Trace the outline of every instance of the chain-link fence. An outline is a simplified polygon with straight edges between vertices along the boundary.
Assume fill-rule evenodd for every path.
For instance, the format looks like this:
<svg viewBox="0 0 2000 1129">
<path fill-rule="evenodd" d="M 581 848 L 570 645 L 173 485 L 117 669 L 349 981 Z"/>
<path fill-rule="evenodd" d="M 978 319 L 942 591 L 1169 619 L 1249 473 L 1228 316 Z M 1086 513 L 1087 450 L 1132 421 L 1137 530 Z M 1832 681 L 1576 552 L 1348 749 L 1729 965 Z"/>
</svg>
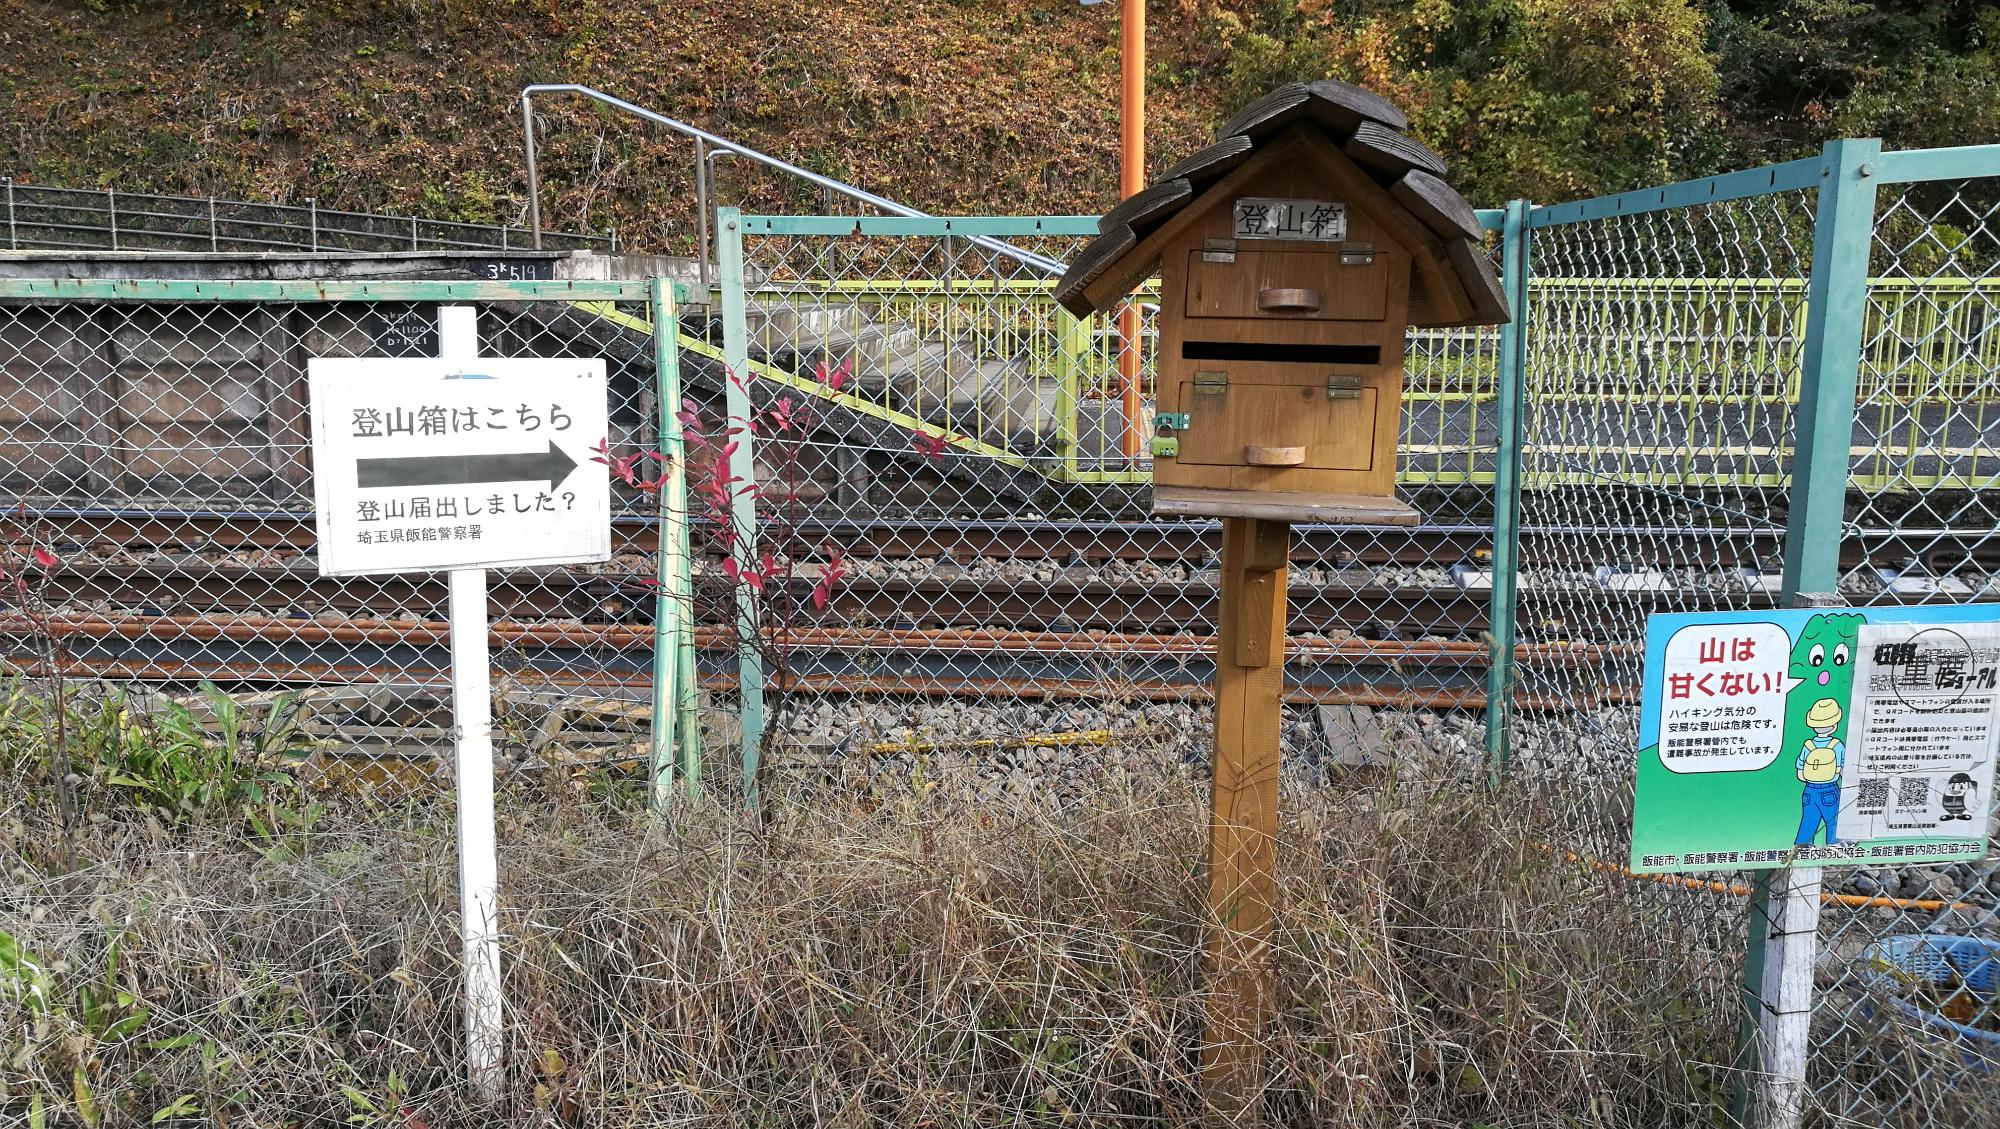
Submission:
<svg viewBox="0 0 2000 1129">
<path fill-rule="evenodd" d="M 1810 258 L 1812 193 L 1795 191 L 1674 210 L 1532 226 L 1522 440 L 1517 632 L 1527 652 L 1560 650 L 1570 662 L 1520 668 L 1524 697 L 1568 696 L 1580 709 L 1524 713 L 1514 731 L 1515 768 L 1527 777 L 1560 781 L 1579 844 L 1604 859 L 1621 856 L 1630 817 L 1630 759 L 1636 736 L 1646 617 L 1655 612 L 1773 607 L 1783 532 L 1783 496 L 1803 329 L 1803 289 Z"/>
<path fill-rule="evenodd" d="M 1212 523 L 1153 519 L 1132 437 L 1148 438 L 1154 292 L 1132 295 L 1133 318 L 1073 319 L 1050 300 L 1053 271 L 1096 230 L 1088 218 L 936 220 L 737 216 L 724 210 L 720 293 L 662 327 L 638 284 L 246 286 L 235 301 L 167 284 L 93 295 L 19 283 L 0 293 L 0 475 L 16 508 L 6 541 L 33 594 L 8 609 L 3 644 L 16 668 L 172 687 L 211 678 L 252 711 L 271 687 L 299 690 L 322 775 L 380 790 L 429 778 L 450 735 L 444 583 L 421 575 L 324 580 L 312 565 L 306 357 L 434 355 L 438 302 L 476 302 L 483 354 L 607 358 L 613 451 L 659 451 L 661 414 L 678 411 L 691 440 L 697 641 L 704 684 L 734 703 L 742 568 L 778 575 L 785 624 L 763 642 L 776 710 L 764 739 L 776 771 L 803 771 L 855 752 L 1092 744 L 1160 734 L 1198 760 L 1214 631 L 1217 534 Z M 1831 157 L 1516 215 L 1499 235 L 1525 253 L 1510 354 L 1495 331 L 1414 332 L 1409 343 L 1398 488 L 1423 516 L 1415 529 L 1299 527 L 1292 551 L 1288 741 L 1295 752 L 1380 731 L 1382 713 L 1447 720 L 1432 738 L 1480 764 L 1476 719 L 1497 645 L 1515 674 L 1501 717 L 1515 792 L 1551 814 L 1550 854 L 1579 862 L 1643 909 L 1651 947 L 1703 954 L 1711 975 L 1681 1021 L 1734 1042 L 1750 890 L 1741 874 L 1644 883 L 1615 876 L 1627 842 L 1645 623 L 1650 612 L 1774 608 L 1796 593 L 1832 590 L 1869 602 L 1962 601 L 1995 595 L 1994 484 L 2000 170 L 1950 153 L 1878 157 L 1869 265 L 1845 279 L 1817 249 L 1852 233 L 1821 187 Z M 522 766 L 643 760 L 649 731 L 659 497 L 623 488 L 610 565 L 496 571 L 490 584 L 501 753 Z M 1871 987 L 1869 953 L 1886 938 L 1934 929 L 1994 941 L 1992 869 L 1967 866 L 1828 871 L 1811 1086 L 1829 1123 L 1946 1125 L 1992 1110 L 1993 1080 L 1966 1039 L 1917 1037 L 1909 1006 Z M 756 480 L 754 552 L 701 499 L 719 463 Z M 659 403 L 653 332 L 677 330 L 684 402 Z M 1860 296 L 1856 346 L 1844 348 L 1823 307 L 1843 284 Z M 1806 432 L 1834 438 L 1832 476 L 1800 462 Z M 1850 416 L 1835 371 L 1845 362 L 1857 378 Z M 1995 1026 L 1985 1003 L 1961 1025 L 1975 1036 Z"/>
<path fill-rule="evenodd" d="M 611 444 L 657 449 L 659 410 L 652 339 L 626 324 L 651 318 L 645 284 L 488 284 L 472 298 L 466 284 L 266 284 L 273 297 L 251 301 L 256 284 L 127 284 L 152 300 L 36 299 L 21 285 L 0 302 L 1 474 L 9 500 L 9 572 L 33 580 L 8 607 L 2 645 L 15 670 L 113 683 L 165 684 L 188 696 L 202 679 L 224 686 L 251 716 L 283 698 L 319 747 L 313 768 L 336 784 L 412 787 L 437 774 L 451 738 L 449 635 L 442 573 L 332 578 L 317 575 L 305 363 L 309 358 L 437 356 L 439 304 L 474 302 L 482 356 L 603 356 L 609 368 Z M 610 564 L 495 570 L 489 590 L 500 754 L 521 765 L 645 757 L 653 648 L 652 597 L 659 505 L 648 493 L 626 489 L 619 494 Z M 242 291 L 247 300 L 188 300 L 197 288 L 210 298 Z M 541 297 L 584 292 L 591 304 Z"/>
<path fill-rule="evenodd" d="M 1986 590 L 1988 410 L 1994 358 L 1991 204 L 1975 184 L 1920 184 L 1883 203 L 1875 238 L 1896 250 L 1868 274 L 1863 346 L 1848 351 L 1810 315 L 1842 282 L 1814 249 L 1830 236 L 1820 158 L 1694 184 L 1525 213 L 1519 437 L 1503 435 L 1497 333 L 1416 334 L 1411 343 L 1398 486 L 1425 516 L 1416 531 L 1300 529 L 1293 553 L 1290 690 L 1295 703 L 1442 708 L 1478 704 L 1492 600 L 1496 470 L 1512 459 L 1520 497 L 1507 537 L 1516 564 L 1500 613 L 1514 629 L 1511 780 L 1552 814 L 1555 853 L 1607 872 L 1626 851 L 1645 623 L 1652 612 L 1776 608 L 1800 591 L 1961 600 Z M 1123 455 L 1124 419 L 1117 316 L 1077 324 L 1047 302 L 1039 260 L 1064 258 L 1090 230 L 1047 220 L 954 231 L 947 223 L 739 217 L 742 257 L 722 267 L 742 280 L 742 324 L 716 328 L 711 350 L 759 379 L 829 405 L 811 445 L 837 469 L 783 520 L 847 534 L 857 582 L 828 612 L 825 650 L 797 657 L 792 671 L 850 691 L 847 712 L 823 706 L 781 737 L 831 746 L 930 741 L 966 724 L 935 704 L 941 695 L 1016 704 L 1060 694 L 1089 698 L 1092 710 L 980 714 L 978 732 L 1026 734 L 1117 719 L 1116 703 L 1198 701 L 1212 639 L 1214 544 L 1209 527 L 1145 517 L 1142 462 Z M 1963 866 L 1829 874 L 1812 1079 L 1819 1110 L 1828 1118 L 1921 1125 L 1992 1101 L 1991 1087 L 1949 1041 L 1920 1046 L 1888 1016 L 1902 1003 L 1869 996 L 1871 947 L 1895 935 L 1947 928 L 1991 938 L 1989 870 Z M 1713 973 L 1687 1012 L 1717 1045 L 1737 1042 L 1752 884 L 1744 875 L 1629 883 L 1660 950 L 1701 953 Z M 1830 538 L 1815 523 L 1798 460 L 1801 399 L 1821 432 L 1846 428 L 1836 367 L 1860 361 L 1853 463 L 1832 487 L 1855 500 Z M 1144 359 L 1153 294 L 1135 293 Z"/>
<path fill-rule="evenodd" d="M 1581 208 L 1536 210 L 1528 217 L 1528 299 L 1523 379 L 1517 585 L 1518 699 L 1510 727 L 1512 781 L 1550 809 L 1564 853 L 1602 865 L 1627 855 L 1647 616 L 1655 612 L 1751 609 L 1776 605 L 1784 528 L 1783 502 L 1804 329 L 1803 304 L 1812 246 L 1813 193 L 1791 190 L 1675 209 L 1592 214 Z M 1738 880 L 1635 883 L 1622 892 L 1645 903 L 1649 935 L 1633 940 L 1646 949 L 1703 953 L 1714 974 L 1687 1003 L 1713 1041 L 1728 1045 L 1739 1016 L 1748 899 Z"/>
<path fill-rule="evenodd" d="M 1993 412 L 2000 399 L 2000 156 L 1953 166 L 1947 153 L 1880 154 L 1886 176 L 1873 193 L 1865 232 L 1865 294 L 1849 450 L 1831 456 L 1846 475 L 1837 586 L 1850 603 L 1880 605 L 1988 602 L 2000 594 L 2000 502 L 1996 502 L 2000 425 Z M 2000 1002 L 1989 989 L 1909 991 L 1886 980 L 1880 969 L 1914 935 L 1930 935 L 1929 945 L 1959 952 L 1967 984 L 1979 966 L 2000 957 L 1999 879 L 1990 860 L 1946 865 L 1828 871 L 1829 884 L 1848 894 L 1895 900 L 1857 911 L 1827 911 L 1820 926 L 1822 953 L 1811 1082 L 1827 1111 L 1858 1123 L 1924 1126 L 1982 1124 L 1999 1118 Z"/>
<path fill-rule="evenodd" d="M 1781 606 L 1795 593 L 1833 592 L 1853 602 L 1903 604 L 1992 598 L 1994 384 L 2000 241 L 1992 179 L 1931 179 L 1993 158 L 1978 151 L 1886 155 L 1887 171 L 1835 146 L 1822 159 L 1533 212 L 1525 224 L 1529 258 L 1518 572 L 1519 691 L 1509 726 L 1515 780 L 1547 796 L 1580 857 L 1615 860 L 1626 851 L 1646 615 L 1659 611 L 1743 610 Z M 1976 953 L 1999 943 L 1990 863 L 1826 871 L 1811 1049 L 1809 1116 L 1837 1124 L 1929 1126 L 1983 1122 L 1997 1108 L 1989 1048 L 1997 1016 L 1990 1000 L 1942 1020 L 1922 988 L 1885 988 L 1884 954 L 1920 933 Z M 1751 877 L 1721 873 L 1642 885 L 1660 943 L 1713 953 L 1719 970 L 1743 961 Z M 1696 1012 L 1717 1030 L 1742 1022 L 1736 979 L 1720 975 Z M 1539 647 L 1560 647 L 1571 661 L 1538 669 L 1527 657 Z M 1823 186 L 1844 174 L 1868 195 L 1831 199 Z M 1529 708 L 1554 691 L 1589 707 L 1551 711 Z M 1835 258 L 1845 246 L 1869 245 L 1863 266 Z M 1819 440 L 1810 459 L 1802 431 L 1810 420 Z"/>
<path fill-rule="evenodd" d="M 811 748 L 968 737 L 962 714 L 938 707 L 938 697 L 978 702 L 977 733 L 1026 737 L 1166 716 L 1191 738 L 1204 730 L 1183 711 L 1206 696 L 1215 626 L 1217 523 L 1153 518 L 1142 439 L 1149 440 L 1156 290 L 1141 287 L 1127 302 L 1138 332 L 1126 342 L 1121 311 L 1079 321 L 1051 299 L 1052 270 L 1097 232 L 1092 219 L 935 220 L 736 216 L 724 210 L 722 277 L 743 280 L 739 341 L 722 318 L 697 351 L 741 366 L 770 398 L 792 397 L 817 413 L 810 434 L 786 445 L 805 470 L 789 506 L 761 506 L 763 519 L 840 543 L 852 572 L 840 593 L 810 619 L 827 645 L 789 656 L 794 678 L 878 695 L 810 712 L 786 736 Z M 1485 668 L 1494 451 L 1492 332 L 1419 330 L 1410 340 L 1401 483 L 1424 517 L 1418 530 L 1299 527 L 1293 554 L 1288 673 L 1302 747 L 1318 723 L 1309 707 L 1476 708 Z M 1117 703 L 1118 714 L 1045 704 L 1074 697 Z M 1128 418 L 1124 382 L 1137 380 L 1142 408 Z"/>
</svg>

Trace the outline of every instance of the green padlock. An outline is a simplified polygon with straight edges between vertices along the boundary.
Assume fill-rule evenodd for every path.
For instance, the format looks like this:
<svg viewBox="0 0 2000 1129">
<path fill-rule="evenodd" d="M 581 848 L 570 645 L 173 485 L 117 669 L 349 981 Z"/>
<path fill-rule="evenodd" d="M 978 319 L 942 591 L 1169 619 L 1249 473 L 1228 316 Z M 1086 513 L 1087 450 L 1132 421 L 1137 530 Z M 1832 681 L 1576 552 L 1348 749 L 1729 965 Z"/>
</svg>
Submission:
<svg viewBox="0 0 2000 1129">
<path fill-rule="evenodd" d="M 1171 458 L 1178 456 L 1179 442 L 1177 437 L 1155 437 L 1151 444 L 1151 453 L 1154 458 Z"/>
</svg>

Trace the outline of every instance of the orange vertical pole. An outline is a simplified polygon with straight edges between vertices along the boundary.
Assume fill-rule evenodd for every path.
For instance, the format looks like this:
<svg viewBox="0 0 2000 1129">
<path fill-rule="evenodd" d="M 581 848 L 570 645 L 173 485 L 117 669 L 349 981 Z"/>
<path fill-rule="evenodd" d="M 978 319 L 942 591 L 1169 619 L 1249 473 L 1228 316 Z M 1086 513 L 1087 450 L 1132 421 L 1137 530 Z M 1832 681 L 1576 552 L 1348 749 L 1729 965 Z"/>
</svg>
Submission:
<svg viewBox="0 0 2000 1129">
<path fill-rule="evenodd" d="M 1144 0 L 1121 0 L 1121 67 L 1122 89 L 1120 194 L 1122 199 L 1143 190 L 1145 182 L 1145 9 Z M 1119 344 L 1117 358 L 1123 427 L 1120 450 L 1127 459 L 1136 458 L 1141 448 L 1140 420 L 1141 410 L 1140 318 L 1137 309 L 1129 305 L 1121 309 L 1118 318 Z"/>
</svg>

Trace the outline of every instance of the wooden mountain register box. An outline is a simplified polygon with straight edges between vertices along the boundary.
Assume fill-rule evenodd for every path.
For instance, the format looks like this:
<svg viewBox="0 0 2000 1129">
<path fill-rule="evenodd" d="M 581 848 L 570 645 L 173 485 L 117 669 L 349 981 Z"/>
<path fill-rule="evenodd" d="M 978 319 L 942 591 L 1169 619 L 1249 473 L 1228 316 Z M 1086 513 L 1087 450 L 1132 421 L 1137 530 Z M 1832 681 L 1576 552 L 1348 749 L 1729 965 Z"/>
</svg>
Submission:
<svg viewBox="0 0 2000 1129">
<path fill-rule="evenodd" d="M 1080 316 L 1107 311 L 1157 268 L 1161 282 L 1156 371 L 1155 512 L 1222 517 L 1215 647 L 1215 747 L 1211 784 L 1202 1077 L 1210 1124 L 1252 1125 L 1262 1104 L 1261 1035 L 1275 996 L 1271 981 L 1290 521 L 1410 525 L 1418 515 L 1394 496 L 1405 334 L 1410 327 L 1497 324 L 1506 314 L 1473 211 L 1442 180 L 1444 162 L 1404 133 L 1404 116 L 1379 96 L 1335 81 L 1285 87 L 1253 104 L 1224 126 L 1216 144 L 1185 160 L 1101 218 L 1100 235 L 1077 256 L 1057 288 L 1057 300 Z"/>
<path fill-rule="evenodd" d="M 1417 518 L 1394 494 L 1406 331 L 1410 328 L 1496 324 L 1506 316 L 1474 212 L 1441 179 L 1444 162 L 1402 131 L 1404 116 L 1372 92 L 1330 81 L 1280 89 L 1226 124 L 1220 139 L 1102 217 L 1099 237 L 1078 255 L 1057 289 L 1058 300 L 1081 316 L 1111 309 L 1156 268 L 1161 282 L 1153 440 L 1155 512 L 1295 521 L 1405 524 Z"/>
</svg>

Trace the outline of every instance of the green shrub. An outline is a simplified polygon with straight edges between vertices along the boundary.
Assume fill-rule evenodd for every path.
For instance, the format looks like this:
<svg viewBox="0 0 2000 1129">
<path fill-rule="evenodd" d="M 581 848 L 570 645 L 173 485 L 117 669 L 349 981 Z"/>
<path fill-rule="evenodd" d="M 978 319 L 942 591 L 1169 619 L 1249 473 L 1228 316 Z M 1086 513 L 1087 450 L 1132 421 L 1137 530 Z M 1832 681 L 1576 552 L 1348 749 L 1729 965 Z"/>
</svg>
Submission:
<svg viewBox="0 0 2000 1129">
<path fill-rule="evenodd" d="M 242 818 L 263 832 L 296 822 L 306 806 L 292 770 L 316 745 L 300 724 L 296 698 L 280 693 L 257 720 L 248 719 L 233 697 L 204 681 L 199 706 L 168 700 L 149 713 L 138 710 L 123 691 L 66 695 L 62 708 L 17 677 L 0 690 L 0 755 L 30 789 L 55 788 L 57 767 L 66 757 L 80 812 L 110 815 L 122 809 L 145 813 L 173 826 Z"/>
</svg>

